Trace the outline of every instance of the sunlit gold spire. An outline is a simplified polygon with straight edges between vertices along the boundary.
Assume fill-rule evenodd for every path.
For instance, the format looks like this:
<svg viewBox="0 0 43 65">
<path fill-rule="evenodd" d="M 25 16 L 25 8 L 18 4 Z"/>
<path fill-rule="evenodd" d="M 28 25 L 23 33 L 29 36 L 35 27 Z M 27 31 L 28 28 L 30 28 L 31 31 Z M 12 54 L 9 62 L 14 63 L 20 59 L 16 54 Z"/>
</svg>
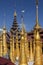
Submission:
<svg viewBox="0 0 43 65">
<path fill-rule="evenodd" d="M 37 29 L 36 32 L 35 43 L 36 44 L 35 47 L 35 64 L 33 65 L 42 65 L 42 48 L 41 44 L 42 46 L 40 39 L 39 31 Z"/>
<path fill-rule="evenodd" d="M 15 53 L 14 42 L 14 35 L 11 34 L 10 37 L 10 58 L 13 63 L 15 62 Z"/>
<path fill-rule="evenodd" d="M 29 62 L 29 45 L 27 37 L 27 33 L 25 31 L 25 51 L 27 59 L 27 62 Z"/>
<path fill-rule="evenodd" d="M 40 27 L 38 23 L 38 0 L 36 0 L 36 25 L 35 29 L 36 27 L 35 34 L 35 57 L 34 61 L 35 59 L 34 65 L 42 65 L 42 48 L 40 39 L 39 30 L 37 30 L 41 28 Z"/>
<path fill-rule="evenodd" d="M 32 38 L 30 41 L 30 55 L 29 53 L 30 57 L 29 61 L 32 62 L 34 59 L 33 54 L 32 43 Z"/>
<path fill-rule="evenodd" d="M 18 37 L 18 31 L 16 34 L 16 60 L 19 60 L 20 53 L 19 48 Z"/>
<path fill-rule="evenodd" d="M 19 65 L 27 65 L 27 60 L 25 52 L 25 35 L 24 26 L 22 22 L 22 26 L 21 35 L 21 43 L 20 48 L 21 46 L 20 51 L 20 60 Z"/>
<path fill-rule="evenodd" d="M 24 40 L 25 42 L 24 34 L 21 33 L 21 37 L 22 35 L 21 40 L 21 46 L 20 50 L 21 48 L 20 53 L 20 64 L 18 65 L 27 65 L 27 60 L 25 52 L 25 44 Z"/>
<path fill-rule="evenodd" d="M 38 0 L 36 0 L 36 22 L 35 29 L 40 29 L 41 28 L 38 22 Z"/>
<path fill-rule="evenodd" d="M 7 44 L 6 37 L 6 29 L 4 25 L 3 30 L 3 56 L 7 55 L 7 50 L 8 52 L 7 48 Z"/>
</svg>

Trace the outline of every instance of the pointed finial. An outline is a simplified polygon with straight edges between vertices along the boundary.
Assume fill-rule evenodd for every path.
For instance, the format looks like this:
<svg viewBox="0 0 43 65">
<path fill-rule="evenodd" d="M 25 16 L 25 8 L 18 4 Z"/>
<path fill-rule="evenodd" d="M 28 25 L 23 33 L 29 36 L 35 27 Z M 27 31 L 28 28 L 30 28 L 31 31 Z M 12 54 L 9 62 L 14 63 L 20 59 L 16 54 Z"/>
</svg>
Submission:
<svg viewBox="0 0 43 65">
<path fill-rule="evenodd" d="M 16 9 L 16 0 L 15 3 L 14 7 L 15 9 L 14 16 L 17 16 Z"/>
<path fill-rule="evenodd" d="M 35 29 L 40 29 L 41 28 L 38 22 L 38 0 L 36 0 L 36 22 Z"/>
<path fill-rule="evenodd" d="M 22 12 L 21 19 L 22 23 L 21 27 L 22 25 L 22 34 L 24 34 L 25 30 L 24 22 L 24 18 L 23 13 L 24 15 L 24 10 L 20 11 Z"/>
<path fill-rule="evenodd" d="M 16 10 L 14 13 L 14 16 L 17 16 Z"/>
<path fill-rule="evenodd" d="M 36 5 L 38 5 L 38 0 L 36 0 Z"/>
<path fill-rule="evenodd" d="M 38 0 L 36 0 L 36 24 L 38 24 Z"/>
</svg>

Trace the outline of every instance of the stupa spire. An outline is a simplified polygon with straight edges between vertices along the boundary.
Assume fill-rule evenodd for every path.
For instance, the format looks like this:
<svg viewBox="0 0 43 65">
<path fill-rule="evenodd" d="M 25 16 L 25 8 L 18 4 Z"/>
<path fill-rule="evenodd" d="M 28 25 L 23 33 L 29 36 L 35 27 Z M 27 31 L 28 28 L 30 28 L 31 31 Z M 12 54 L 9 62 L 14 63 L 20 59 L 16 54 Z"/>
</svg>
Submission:
<svg viewBox="0 0 43 65">
<path fill-rule="evenodd" d="M 16 60 L 19 60 L 19 55 L 20 55 L 19 51 L 19 47 L 18 38 L 18 31 L 16 34 Z"/>
<path fill-rule="evenodd" d="M 22 27 L 21 36 L 21 40 L 20 51 L 20 60 L 19 65 L 27 65 L 27 60 L 25 50 L 25 33 Z"/>
<path fill-rule="evenodd" d="M 5 20 L 5 13 L 4 16 L 4 21 L 3 32 L 3 57 L 8 58 L 6 57 L 8 53 L 7 50 L 8 52 L 7 45 L 6 34 L 7 30 L 6 32 Z"/>
<path fill-rule="evenodd" d="M 27 59 L 27 62 L 29 62 L 29 45 L 27 36 L 27 32 L 25 32 L 25 51 Z"/>
<path fill-rule="evenodd" d="M 38 0 L 36 0 L 36 24 L 38 24 Z"/>
<path fill-rule="evenodd" d="M 38 5 L 38 0 L 36 0 L 36 5 Z"/>
<path fill-rule="evenodd" d="M 20 60 L 19 65 L 27 65 L 27 60 L 25 50 L 25 30 L 23 22 L 23 16 L 22 19 L 22 27 L 21 34 L 21 38 L 20 49 Z"/>
<path fill-rule="evenodd" d="M 22 12 L 21 18 L 22 26 L 22 32 L 26 31 L 25 30 L 24 19 L 24 10 L 20 11 Z"/>
<path fill-rule="evenodd" d="M 16 9 L 14 13 L 14 18 L 12 26 L 10 31 L 12 32 L 10 33 L 16 33 L 18 29 L 17 17 Z"/>
<path fill-rule="evenodd" d="M 38 0 L 36 0 L 36 21 L 35 34 L 35 38 L 34 36 L 35 42 L 35 54 L 34 65 L 42 65 L 42 45 L 41 47 L 42 44 L 41 43 L 39 31 L 40 27 L 38 23 Z"/>
<path fill-rule="evenodd" d="M 36 22 L 35 29 L 40 29 L 41 28 L 38 22 L 38 0 L 36 0 Z"/>
<path fill-rule="evenodd" d="M 4 47 L 3 52 L 3 56 L 7 55 L 7 46 L 6 35 L 6 28 L 4 26 L 3 31 L 3 49 Z"/>
</svg>

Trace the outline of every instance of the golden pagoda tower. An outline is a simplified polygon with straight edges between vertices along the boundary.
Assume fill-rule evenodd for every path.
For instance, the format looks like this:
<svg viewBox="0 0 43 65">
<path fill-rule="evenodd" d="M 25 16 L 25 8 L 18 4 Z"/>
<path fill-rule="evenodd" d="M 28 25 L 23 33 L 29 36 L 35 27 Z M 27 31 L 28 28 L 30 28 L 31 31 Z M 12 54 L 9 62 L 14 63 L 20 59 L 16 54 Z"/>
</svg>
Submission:
<svg viewBox="0 0 43 65">
<path fill-rule="evenodd" d="M 35 57 L 34 62 L 35 60 L 34 65 L 42 65 L 42 45 L 40 39 L 41 41 L 39 33 L 40 27 L 38 23 L 38 0 L 36 0 L 36 24 L 35 28 L 34 28 L 36 32 L 35 33 Z"/>
<path fill-rule="evenodd" d="M 16 60 L 19 60 L 20 53 L 18 41 L 18 31 L 16 34 Z"/>
<path fill-rule="evenodd" d="M 29 56 L 30 54 L 29 59 L 30 62 L 34 61 L 33 52 L 32 43 L 32 39 L 30 39 L 30 51 Z"/>
<path fill-rule="evenodd" d="M 25 31 L 25 51 L 27 59 L 27 62 L 29 62 L 29 45 L 27 37 L 27 33 Z"/>
<path fill-rule="evenodd" d="M 42 65 L 42 46 L 40 45 L 42 45 L 40 40 L 40 36 L 38 30 L 36 31 L 36 35 L 35 44 L 36 42 L 35 51 L 35 61 L 34 65 Z"/>
<path fill-rule="evenodd" d="M 6 56 L 8 52 L 7 47 L 6 36 L 6 27 L 4 25 L 3 30 L 3 47 L 2 45 L 3 49 L 3 56 Z"/>
<path fill-rule="evenodd" d="M 25 52 L 25 33 L 24 24 L 22 23 L 22 26 L 21 37 L 20 49 L 20 58 L 19 65 L 27 65 L 27 60 Z M 22 22 L 23 22 L 23 16 L 22 18 Z"/>
<path fill-rule="evenodd" d="M 14 16 L 14 20 L 12 26 L 10 30 L 11 33 L 14 34 L 15 38 L 16 36 L 15 37 L 17 30 L 18 32 L 18 27 L 17 18 L 17 14 L 15 9 Z"/>
<path fill-rule="evenodd" d="M 1 58 L 3 54 L 2 53 L 2 35 L 0 38 L 0 56 Z"/>
<path fill-rule="evenodd" d="M 14 42 L 14 35 L 11 35 L 10 40 L 10 58 L 13 63 L 15 62 L 15 53 Z"/>
</svg>

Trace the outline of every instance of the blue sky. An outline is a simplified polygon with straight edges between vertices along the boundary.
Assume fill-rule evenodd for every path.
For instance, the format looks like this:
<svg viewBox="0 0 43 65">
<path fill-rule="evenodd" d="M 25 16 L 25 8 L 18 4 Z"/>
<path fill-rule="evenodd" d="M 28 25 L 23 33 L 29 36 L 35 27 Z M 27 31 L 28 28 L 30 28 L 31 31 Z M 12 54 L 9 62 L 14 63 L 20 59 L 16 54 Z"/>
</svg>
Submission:
<svg viewBox="0 0 43 65">
<path fill-rule="evenodd" d="M 26 31 L 31 31 L 33 28 L 35 24 L 36 16 L 36 8 L 35 4 L 36 6 L 35 0 L 0 0 L 0 28 L 2 28 L 4 24 L 4 20 L 5 22 L 7 31 L 8 30 L 9 31 L 12 25 L 14 17 L 15 5 L 16 3 L 16 7 L 17 17 L 17 21 L 20 25 L 21 23 L 21 15 L 22 13 L 21 12 L 24 8 L 25 13 L 24 11 L 24 22 L 26 29 Z M 43 0 L 39 0 L 39 23 L 43 29 Z M 5 13 L 5 17 L 4 15 Z"/>
</svg>

